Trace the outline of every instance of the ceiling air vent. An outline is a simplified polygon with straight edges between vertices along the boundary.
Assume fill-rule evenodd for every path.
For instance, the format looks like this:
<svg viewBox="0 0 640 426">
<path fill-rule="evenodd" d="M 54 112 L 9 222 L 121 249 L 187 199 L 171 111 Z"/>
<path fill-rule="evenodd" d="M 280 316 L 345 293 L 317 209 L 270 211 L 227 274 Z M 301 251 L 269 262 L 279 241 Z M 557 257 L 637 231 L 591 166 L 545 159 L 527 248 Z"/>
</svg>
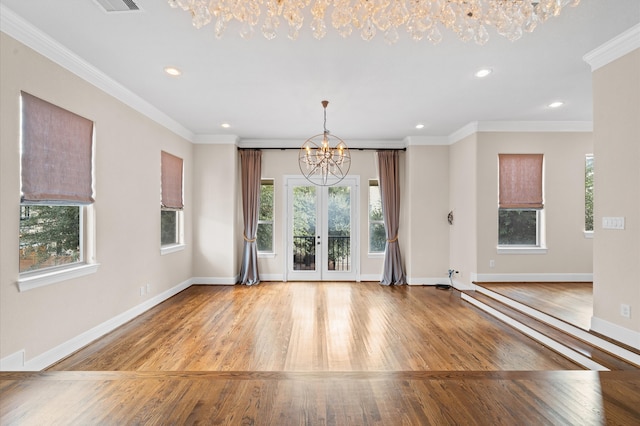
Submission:
<svg viewBox="0 0 640 426">
<path fill-rule="evenodd" d="M 136 11 L 140 10 L 133 0 L 94 0 L 107 12 L 121 12 Z"/>
</svg>

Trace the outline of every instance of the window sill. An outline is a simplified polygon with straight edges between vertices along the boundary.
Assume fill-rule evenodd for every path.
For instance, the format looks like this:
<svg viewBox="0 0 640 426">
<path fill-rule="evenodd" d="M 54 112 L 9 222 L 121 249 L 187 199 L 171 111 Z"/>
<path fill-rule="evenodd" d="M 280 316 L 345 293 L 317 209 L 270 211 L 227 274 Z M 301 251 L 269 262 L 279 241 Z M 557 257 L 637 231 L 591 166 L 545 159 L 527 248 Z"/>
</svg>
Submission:
<svg viewBox="0 0 640 426">
<path fill-rule="evenodd" d="M 186 246 L 185 244 L 174 244 L 170 245 L 162 246 L 160 252 L 161 255 L 165 255 L 176 252 L 184 250 Z"/>
<path fill-rule="evenodd" d="M 258 258 L 274 258 L 276 257 L 276 253 L 272 252 L 258 252 Z"/>
<path fill-rule="evenodd" d="M 26 291 L 75 278 L 95 273 L 100 265 L 97 262 L 92 264 L 84 264 L 76 265 L 59 269 L 42 272 L 35 272 L 23 275 L 16 281 L 20 292 Z"/>
<path fill-rule="evenodd" d="M 589 239 L 593 239 L 594 237 L 594 231 L 583 231 L 584 233 L 584 238 Z"/>
<path fill-rule="evenodd" d="M 367 258 L 384 258 L 385 252 L 384 254 L 384 250 L 383 252 L 375 252 L 373 253 L 369 252 L 367 256 L 369 257 Z"/>
<path fill-rule="evenodd" d="M 522 246 L 497 246 L 497 254 L 547 254 L 547 247 Z"/>
</svg>

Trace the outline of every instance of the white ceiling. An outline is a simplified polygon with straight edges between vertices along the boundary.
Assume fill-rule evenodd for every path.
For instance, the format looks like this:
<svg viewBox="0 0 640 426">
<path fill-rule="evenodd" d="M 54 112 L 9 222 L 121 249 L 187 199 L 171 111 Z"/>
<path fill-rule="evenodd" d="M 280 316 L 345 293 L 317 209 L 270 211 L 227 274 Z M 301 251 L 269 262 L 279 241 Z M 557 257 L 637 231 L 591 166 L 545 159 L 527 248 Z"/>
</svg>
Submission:
<svg viewBox="0 0 640 426">
<path fill-rule="evenodd" d="M 1 4 L 88 63 L 176 122 L 188 134 L 205 139 L 211 135 L 235 135 L 242 139 L 299 140 L 322 132 L 322 100 L 328 99 L 327 128 L 347 141 L 400 141 L 408 136 L 446 137 L 471 122 L 515 121 L 588 122 L 592 120 L 591 69 L 582 58 L 587 53 L 640 22 L 640 2 L 636 0 L 582 0 L 577 8 L 566 7 L 559 17 L 551 19 L 516 42 L 510 42 L 492 31 L 490 41 L 484 46 L 459 41 L 453 33 L 443 29 L 444 41 L 435 46 L 426 40 L 415 42 L 403 33 L 397 45 L 387 45 L 380 34 L 368 43 L 355 34 L 346 40 L 331 32 L 320 41 L 314 39 L 306 23 L 297 42 L 289 40 L 282 25 L 277 39 L 268 42 L 258 32 L 248 41 L 238 35 L 239 26 L 230 27 L 221 40 L 214 37 L 212 24 L 196 31 L 187 12 L 170 8 L 166 0 L 135 0 L 141 12 L 107 13 L 92 0 L 0 0 Z M 184 72 L 178 79 L 167 76 L 162 69 L 169 65 L 179 67 Z M 485 79 L 477 79 L 472 74 L 481 67 L 493 68 L 493 73 Z M 546 107 L 553 100 L 562 100 L 566 104 L 557 110 Z M 228 130 L 220 127 L 225 121 L 232 125 Z M 425 123 L 425 129 L 415 129 L 417 123 Z"/>
</svg>

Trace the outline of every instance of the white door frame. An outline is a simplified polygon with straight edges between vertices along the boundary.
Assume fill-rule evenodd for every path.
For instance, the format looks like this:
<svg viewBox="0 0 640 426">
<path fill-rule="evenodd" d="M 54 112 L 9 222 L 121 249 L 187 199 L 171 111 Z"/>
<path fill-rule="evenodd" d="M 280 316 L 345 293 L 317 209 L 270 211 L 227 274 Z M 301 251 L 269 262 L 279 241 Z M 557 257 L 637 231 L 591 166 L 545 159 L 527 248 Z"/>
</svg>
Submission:
<svg viewBox="0 0 640 426">
<path fill-rule="evenodd" d="M 293 240 L 292 217 L 293 207 L 290 190 L 293 185 L 314 185 L 301 175 L 285 175 L 283 181 L 283 234 L 284 260 L 283 264 L 284 274 L 284 281 L 292 280 L 309 281 L 359 281 L 360 277 L 359 235 L 360 231 L 359 208 L 360 200 L 359 196 L 360 176 L 348 176 L 336 186 L 346 185 L 351 187 L 350 195 L 351 217 L 351 270 L 347 272 L 329 270 L 326 260 L 328 256 L 327 233 L 328 219 L 327 214 L 328 192 L 327 187 L 318 186 L 317 199 L 317 215 L 316 234 L 321 236 L 319 250 L 316 254 L 316 271 L 293 271 Z"/>
</svg>

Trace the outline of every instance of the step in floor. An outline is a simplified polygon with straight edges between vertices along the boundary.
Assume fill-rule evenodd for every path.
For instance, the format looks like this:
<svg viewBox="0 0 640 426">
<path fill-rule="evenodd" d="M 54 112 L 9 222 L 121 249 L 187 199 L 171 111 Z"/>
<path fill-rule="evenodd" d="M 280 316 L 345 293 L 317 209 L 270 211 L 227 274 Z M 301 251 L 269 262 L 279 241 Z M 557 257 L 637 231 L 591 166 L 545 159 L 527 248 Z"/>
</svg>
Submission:
<svg viewBox="0 0 640 426">
<path fill-rule="evenodd" d="M 587 369 L 600 371 L 615 370 L 627 370 L 640 369 L 640 354 L 583 329 L 570 324 L 493 291 L 476 285 L 476 291 L 463 291 L 461 297 L 466 301 L 559 353 Z"/>
</svg>

